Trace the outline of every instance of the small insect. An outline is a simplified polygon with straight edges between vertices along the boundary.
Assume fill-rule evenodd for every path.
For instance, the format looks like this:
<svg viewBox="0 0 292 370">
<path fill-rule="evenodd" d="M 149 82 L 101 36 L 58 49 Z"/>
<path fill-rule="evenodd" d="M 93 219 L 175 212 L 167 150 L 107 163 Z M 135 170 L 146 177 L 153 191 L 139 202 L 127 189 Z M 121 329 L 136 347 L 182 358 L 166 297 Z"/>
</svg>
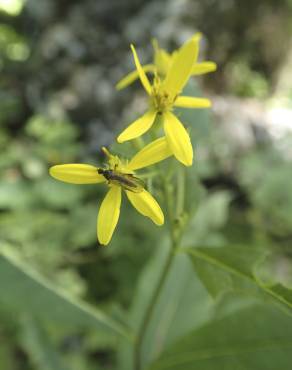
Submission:
<svg viewBox="0 0 292 370">
<path fill-rule="evenodd" d="M 102 175 L 107 179 L 109 183 L 112 183 L 120 186 L 126 190 L 131 191 L 137 193 L 142 192 L 145 186 L 145 183 L 140 179 L 131 174 L 127 174 L 121 173 L 117 171 L 109 169 L 105 169 L 99 168 L 98 173 Z"/>
</svg>

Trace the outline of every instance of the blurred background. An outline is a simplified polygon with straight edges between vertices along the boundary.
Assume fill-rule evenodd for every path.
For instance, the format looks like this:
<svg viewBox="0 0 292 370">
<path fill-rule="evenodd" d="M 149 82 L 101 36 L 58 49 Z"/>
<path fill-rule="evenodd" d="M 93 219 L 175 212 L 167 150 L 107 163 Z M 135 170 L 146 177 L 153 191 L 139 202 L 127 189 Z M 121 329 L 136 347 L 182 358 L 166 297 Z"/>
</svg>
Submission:
<svg viewBox="0 0 292 370">
<path fill-rule="evenodd" d="M 266 246 L 273 255 L 266 264 L 268 279 L 292 287 L 291 243 L 292 239 L 292 129 L 292 0 L 82 0 L 0 0 L 0 242 L 2 255 L 0 262 L 0 370 L 71 369 L 75 370 L 122 369 L 123 350 L 116 352 L 118 345 L 115 337 L 96 330 L 78 300 L 97 305 L 121 321 L 130 307 L 140 273 L 157 250 L 157 244 L 163 243 L 162 232 L 125 204 L 117 231 L 109 247 L 99 249 L 96 238 L 96 214 L 105 189 L 98 186 L 77 186 L 59 183 L 48 176 L 48 168 L 54 164 L 75 162 L 97 164 L 103 162 L 100 146 L 111 146 L 118 132 L 142 112 L 145 106 L 145 95 L 138 82 L 123 91 L 117 92 L 114 84 L 134 67 L 129 46 L 132 41 L 137 47 L 141 60 L 147 64 L 152 58 L 151 38 L 156 37 L 163 48 L 172 51 L 197 31 L 203 32 L 200 59 L 216 61 L 218 68 L 217 72 L 195 79 L 189 87 L 214 101 L 212 111 L 181 111 L 182 120 L 191 125 L 196 156 L 190 179 L 190 189 L 197 190 L 192 202 L 197 210 L 185 240 L 200 246 L 218 246 L 231 243 Z M 197 318 L 202 323 L 206 318 L 203 308 L 211 299 L 201 286 L 196 286 Z M 169 342 L 184 330 L 180 327 L 166 332 Z"/>
</svg>

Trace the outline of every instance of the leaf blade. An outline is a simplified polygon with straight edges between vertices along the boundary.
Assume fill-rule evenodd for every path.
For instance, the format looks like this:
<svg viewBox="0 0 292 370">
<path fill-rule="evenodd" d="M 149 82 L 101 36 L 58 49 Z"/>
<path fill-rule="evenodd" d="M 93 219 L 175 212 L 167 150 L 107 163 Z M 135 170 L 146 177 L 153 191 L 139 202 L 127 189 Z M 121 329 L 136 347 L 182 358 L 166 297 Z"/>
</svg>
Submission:
<svg viewBox="0 0 292 370">
<path fill-rule="evenodd" d="M 67 326 L 96 327 L 100 330 L 109 330 L 114 334 L 118 334 L 130 338 L 131 334 L 124 327 L 102 311 L 56 287 L 50 282 L 26 264 L 21 261 L 14 255 L 3 248 L 0 255 L 0 301 L 3 309 L 8 309 L 21 314 L 27 313 L 33 314 L 41 320 L 53 322 Z M 9 290 L 6 289 L 6 284 L 9 280 Z"/>
<path fill-rule="evenodd" d="M 254 272 L 254 269 L 257 263 L 265 254 L 262 248 L 253 248 L 242 246 L 224 246 L 226 247 L 214 248 L 210 247 L 200 248 L 194 248 L 182 249 L 189 254 L 192 260 L 197 259 L 202 260 L 219 269 L 226 272 L 232 276 L 234 276 L 245 279 L 257 286 L 260 290 L 269 295 L 279 302 L 292 309 L 292 291 L 280 284 L 271 285 L 266 285 L 257 278 Z"/>
<path fill-rule="evenodd" d="M 257 304 L 242 310 L 222 319 L 216 319 L 200 328 L 183 337 L 165 351 L 165 353 L 150 366 L 149 370 L 191 370 L 195 368 L 202 370 L 210 370 L 215 368 L 218 370 L 232 370 L 236 369 L 245 370 L 251 369 L 264 370 L 271 370 L 277 367 L 283 369 L 288 369 L 292 359 L 291 353 L 292 343 L 292 337 L 291 333 L 292 325 L 292 320 L 286 315 L 272 306 L 268 306 L 261 304 Z"/>
</svg>

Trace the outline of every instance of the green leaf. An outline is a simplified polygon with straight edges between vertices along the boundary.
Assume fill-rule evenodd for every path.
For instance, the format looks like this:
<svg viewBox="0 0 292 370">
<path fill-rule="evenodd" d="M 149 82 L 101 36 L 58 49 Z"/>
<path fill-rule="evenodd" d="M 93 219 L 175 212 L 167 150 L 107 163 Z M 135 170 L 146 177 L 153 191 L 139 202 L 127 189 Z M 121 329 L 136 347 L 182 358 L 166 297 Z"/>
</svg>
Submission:
<svg viewBox="0 0 292 370">
<path fill-rule="evenodd" d="M 205 261 L 197 258 L 192 258 L 193 265 L 200 279 L 212 297 L 216 298 L 216 297 L 225 292 L 234 288 L 234 279 L 230 275 L 230 274 L 217 268 Z"/>
<path fill-rule="evenodd" d="M 183 255 L 176 255 L 167 279 L 158 300 L 143 341 L 142 352 L 142 361 L 145 366 L 153 360 L 157 355 L 178 338 L 186 333 L 192 328 L 197 327 L 208 320 L 213 311 L 213 303 L 197 277 L 187 257 Z M 143 272 L 138 283 L 129 319 L 134 331 L 137 332 L 145 313 L 147 305 L 152 296 L 155 285 L 156 286 L 169 251 L 168 246 L 162 242 Z M 132 349 L 127 344 L 123 343 L 119 352 L 120 360 L 120 370 L 129 370 L 133 369 L 131 361 L 133 357 Z"/>
<path fill-rule="evenodd" d="M 121 324 L 113 319 L 102 311 L 71 295 L 51 283 L 35 271 L 29 266 L 21 261 L 6 247 L 1 249 L 0 262 L 0 309 L 6 311 L 10 312 L 18 316 L 24 314 L 28 314 L 47 322 L 72 328 L 80 327 L 95 328 L 95 330 L 108 331 L 114 334 L 119 334 L 125 337 L 129 338 L 129 334 L 126 328 Z"/>
<path fill-rule="evenodd" d="M 21 321 L 21 344 L 25 349 L 29 356 L 31 362 L 34 366 L 35 369 L 50 370 L 63 370 L 68 369 L 62 363 L 61 357 L 57 351 L 52 344 L 50 340 L 48 335 L 44 329 L 39 323 L 30 316 L 25 316 Z"/>
<path fill-rule="evenodd" d="M 264 293 L 292 309 L 292 291 L 280 284 L 268 285 L 261 281 L 256 272 L 256 268 L 258 264 L 263 258 L 265 251 L 260 248 L 244 246 L 227 246 L 216 248 L 211 247 L 182 249 L 192 258 L 194 267 L 205 286 L 213 295 L 218 293 L 220 289 L 227 290 L 237 289 L 244 290 L 249 290 L 254 289 L 258 290 L 259 294 Z M 205 265 L 207 270 L 203 271 Z"/>
<path fill-rule="evenodd" d="M 18 209 L 22 209 L 30 206 L 34 204 L 34 196 L 31 190 L 31 185 L 24 181 L 17 181 L 19 182 L 2 180 L 0 186 L 0 208 L 5 209 L 13 210 Z"/>
<path fill-rule="evenodd" d="M 205 370 L 272 370 L 276 369 L 287 370 L 291 369 L 292 357 L 292 319 L 271 305 L 266 305 L 258 304 L 232 314 L 222 319 L 215 319 L 211 322 L 183 337 L 170 347 L 150 366 L 149 370 L 192 370 L 196 369 Z"/>
<path fill-rule="evenodd" d="M 269 148 L 261 148 L 246 155 L 240 160 L 238 179 L 241 185 L 247 193 L 250 200 L 253 206 L 253 211 L 257 216 L 258 222 L 261 222 L 263 227 L 268 230 L 271 234 L 283 237 L 290 234 L 292 225 L 291 215 L 292 209 L 292 194 L 289 187 L 285 184 L 291 184 L 292 179 L 291 166 L 291 162 L 283 160 L 283 157 L 279 155 L 279 150 Z M 268 166 L 269 171 L 265 171 Z"/>
<path fill-rule="evenodd" d="M 5 369 L 15 369 L 17 365 L 17 362 L 15 358 L 15 352 L 13 352 L 13 346 L 9 341 L 10 337 L 8 339 L 6 333 L 3 333 L 3 325 L 1 325 L 1 336 L 0 357 L 0 363 L 2 368 Z M 0 320 L 3 320 L 2 316 Z"/>
<path fill-rule="evenodd" d="M 188 243 L 191 241 L 193 245 L 201 245 L 202 242 L 214 243 L 215 238 L 217 230 L 223 227 L 227 221 L 229 209 L 229 205 L 232 198 L 231 194 L 226 191 L 218 191 L 204 198 L 199 202 L 198 207 L 194 215 L 191 219 L 183 238 L 183 243 Z"/>
</svg>

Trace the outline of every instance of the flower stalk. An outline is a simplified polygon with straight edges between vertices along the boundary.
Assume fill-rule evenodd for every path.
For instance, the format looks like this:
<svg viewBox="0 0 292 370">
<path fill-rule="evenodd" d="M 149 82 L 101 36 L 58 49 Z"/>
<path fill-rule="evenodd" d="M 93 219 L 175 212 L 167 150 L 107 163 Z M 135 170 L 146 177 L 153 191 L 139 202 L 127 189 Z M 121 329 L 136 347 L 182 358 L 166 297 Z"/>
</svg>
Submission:
<svg viewBox="0 0 292 370">
<path fill-rule="evenodd" d="M 134 370 L 142 370 L 142 347 L 144 338 L 154 310 L 165 282 L 174 260 L 175 252 L 179 246 L 173 245 L 170 250 L 165 263 L 161 272 L 160 277 L 158 281 L 150 301 L 144 313 L 144 316 L 136 337 L 136 340 L 134 346 Z"/>
<path fill-rule="evenodd" d="M 184 168 L 180 167 L 178 171 L 176 192 L 177 202 L 174 210 L 173 192 L 165 178 L 164 179 L 164 195 L 166 202 L 166 206 L 167 210 L 166 215 L 169 222 L 169 237 L 171 241 L 171 245 L 169 251 L 152 296 L 144 313 L 144 315 L 136 336 L 136 340 L 134 346 L 134 370 L 142 370 L 142 348 L 144 339 L 154 311 L 165 283 L 167 281 L 168 275 L 175 259 L 176 253 L 180 246 L 181 236 L 183 235 L 184 223 L 180 222 L 181 218 L 185 211 L 184 209 L 185 189 L 185 173 Z"/>
<path fill-rule="evenodd" d="M 183 90 L 191 76 L 212 72 L 216 69 L 216 64 L 212 62 L 198 62 L 200 34 L 198 33 L 171 54 L 160 48 L 157 42 L 153 42 L 155 55 L 153 63 L 143 66 L 133 45 L 131 45 L 136 70 L 125 77 L 118 83 L 117 88 L 121 89 L 127 86 L 139 78 L 148 98 L 148 110 L 121 132 L 117 138 L 119 144 L 130 140 L 138 152 L 129 160 L 122 159 L 103 148 L 108 164 L 104 167 L 98 167 L 88 164 L 64 164 L 51 167 L 50 172 L 51 176 L 58 180 L 73 184 L 100 184 L 107 185 L 108 190 L 100 206 L 97 221 L 97 237 L 101 245 L 108 245 L 119 220 L 122 197 L 123 192 L 131 204 L 140 214 L 151 219 L 158 226 L 164 225 L 164 214 L 158 203 L 149 191 L 155 190 L 152 181 L 154 173 L 158 175 L 166 206 L 166 214 L 170 243 L 169 251 L 150 300 L 145 309 L 141 323 L 137 331 L 134 347 L 134 370 L 142 370 L 142 349 L 144 340 L 156 306 L 174 261 L 177 250 L 180 246 L 181 240 L 186 224 L 187 215 L 185 211 L 186 166 L 191 166 L 193 162 L 193 148 L 188 130 L 175 113 L 175 108 L 179 107 L 188 109 L 209 108 L 211 104 L 210 99 L 183 95 Z M 143 175 L 139 176 L 136 171 L 155 164 L 173 155 L 180 163 L 171 163 L 165 174 L 158 168 L 151 172 L 147 170 Z M 148 130 L 152 141 L 145 146 L 143 136 Z M 150 80 L 148 74 L 153 75 Z M 148 181 L 148 190 L 145 188 Z M 174 185 L 172 179 L 176 180 Z"/>
</svg>

